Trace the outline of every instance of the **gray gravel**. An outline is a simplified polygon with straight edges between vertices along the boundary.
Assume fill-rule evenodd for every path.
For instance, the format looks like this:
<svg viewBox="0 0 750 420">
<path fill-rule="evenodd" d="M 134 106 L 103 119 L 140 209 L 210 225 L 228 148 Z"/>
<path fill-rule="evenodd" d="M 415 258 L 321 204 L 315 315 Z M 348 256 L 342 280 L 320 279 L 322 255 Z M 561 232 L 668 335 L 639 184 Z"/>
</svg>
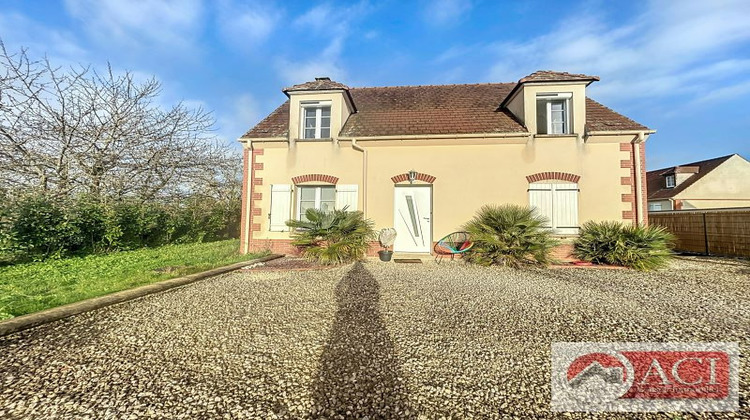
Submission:
<svg viewBox="0 0 750 420">
<path fill-rule="evenodd" d="M 679 259 L 670 269 L 648 274 L 621 270 L 574 269 L 517 271 L 511 269 L 471 267 L 458 262 L 440 264 L 386 264 L 375 261 L 320 271 L 272 272 L 237 272 L 0 338 L 0 418 L 365 418 L 461 418 L 554 417 L 549 411 L 550 342 L 561 341 L 739 341 L 743 355 L 750 351 L 750 263 L 717 259 Z M 742 359 L 741 413 L 704 415 L 713 418 L 750 417 L 748 398 L 750 369 Z M 607 418 L 665 418 L 664 414 L 639 415 L 605 414 Z"/>
</svg>

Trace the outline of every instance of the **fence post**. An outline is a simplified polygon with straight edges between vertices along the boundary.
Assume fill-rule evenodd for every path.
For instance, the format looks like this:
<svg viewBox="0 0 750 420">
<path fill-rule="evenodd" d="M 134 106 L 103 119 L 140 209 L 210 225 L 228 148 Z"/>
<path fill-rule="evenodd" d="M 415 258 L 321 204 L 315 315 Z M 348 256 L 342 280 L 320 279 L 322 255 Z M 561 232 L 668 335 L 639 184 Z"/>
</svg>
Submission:
<svg viewBox="0 0 750 420">
<path fill-rule="evenodd" d="M 705 254 L 710 257 L 709 244 L 707 231 L 706 212 L 703 212 L 702 214 L 703 224 L 704 235 L 705 249 Z"/>
</svg>

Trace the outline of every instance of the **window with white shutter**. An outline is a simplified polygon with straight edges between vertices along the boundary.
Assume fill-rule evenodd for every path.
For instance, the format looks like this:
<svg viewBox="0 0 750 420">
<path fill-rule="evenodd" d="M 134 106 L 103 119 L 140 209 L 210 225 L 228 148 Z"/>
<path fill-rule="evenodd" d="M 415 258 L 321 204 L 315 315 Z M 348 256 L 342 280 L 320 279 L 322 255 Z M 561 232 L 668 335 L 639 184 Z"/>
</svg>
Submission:
<svg viewBox="0 0 750 420">
<path fill-rule="evenodd" d="M 345 185 L 336 185 L 336 209 L 341 210 L 346 207 L 348 211 L 358 211 L 358 185 L 355 184 Z"/>
<path fill-rule="evenodd" d="M 270 224 L 269 231 L 288 231 L 289 229 L 286 223 L 291 217 L 292 199 L 292 186 L 287 184 L 271 184 L 271 197 L 269 219 Z"/>
<path fill-rule="evenodd" d="M 578 234 L 578 186 L 574 183 L 561 183 L 557 184 L 547 183 L 532 183 L 529 187 L 529 202 L 531 207 L 536 209 L 537 213 L 548 219 L 545 226 L 550 228 L 554 232 L 560 234 Z"/>
</svg>

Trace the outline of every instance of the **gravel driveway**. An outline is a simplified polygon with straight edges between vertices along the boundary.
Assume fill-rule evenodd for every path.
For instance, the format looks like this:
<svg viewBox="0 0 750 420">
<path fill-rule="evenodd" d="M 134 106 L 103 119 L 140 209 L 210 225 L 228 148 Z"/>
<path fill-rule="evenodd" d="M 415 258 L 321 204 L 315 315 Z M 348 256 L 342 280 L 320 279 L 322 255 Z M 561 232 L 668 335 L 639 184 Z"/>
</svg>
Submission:
<svg viewBox="0 0 750 420">
<path fill-rule="evenodd" d="M 739 341 L 743 355 L 750 351 L 750 264 L 728 260 L 680 259 L 669 270 L 647 274 L 623 270 L 569 269 L 524 271 L 466 266 L 460 263 L 428 264 L 385 264 L 374 261 L 319 271 L 273 272 L 234 272 L 177 289 L 78 316 L 0 339 L 0 418 L 215 418 L 326 418 L 553 417 L 549 411 L 550 343 L 557 341 Z M 750 417 L 748 398 L 750 369 L 742 358 L 741 412 L 734 417 Z M 730 418 L 733 414 L 717 414 L 710 417 Z M 663 414 L 636 416 L 664 418 Z"/>
</svg>

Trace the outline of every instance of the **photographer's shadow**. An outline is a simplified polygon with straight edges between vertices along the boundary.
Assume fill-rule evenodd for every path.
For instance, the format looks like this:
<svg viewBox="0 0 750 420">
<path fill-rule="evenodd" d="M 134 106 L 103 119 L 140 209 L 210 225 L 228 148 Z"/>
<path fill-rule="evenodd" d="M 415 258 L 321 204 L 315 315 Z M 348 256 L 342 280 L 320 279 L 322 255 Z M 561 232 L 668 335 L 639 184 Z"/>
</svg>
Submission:
<svg viewBox="0 0 750 420">
<path fill-rule="evenodd" d="M 373 276 L 359 261 L 339 282 L 335 290 L 338 306 L 330 335 L 320 359 L 318 375 L 313 384 L 313 402 L 312 417 L 335 417 L 341 415 L 347 418 L 401 418 L 416 417 L 409 408 L 407 388 L 400 372 L 400 365 L 395 353 L 394 345 L 386 328 L 378 307 L 379 297 L 379 285 Z"/>
</svg>

